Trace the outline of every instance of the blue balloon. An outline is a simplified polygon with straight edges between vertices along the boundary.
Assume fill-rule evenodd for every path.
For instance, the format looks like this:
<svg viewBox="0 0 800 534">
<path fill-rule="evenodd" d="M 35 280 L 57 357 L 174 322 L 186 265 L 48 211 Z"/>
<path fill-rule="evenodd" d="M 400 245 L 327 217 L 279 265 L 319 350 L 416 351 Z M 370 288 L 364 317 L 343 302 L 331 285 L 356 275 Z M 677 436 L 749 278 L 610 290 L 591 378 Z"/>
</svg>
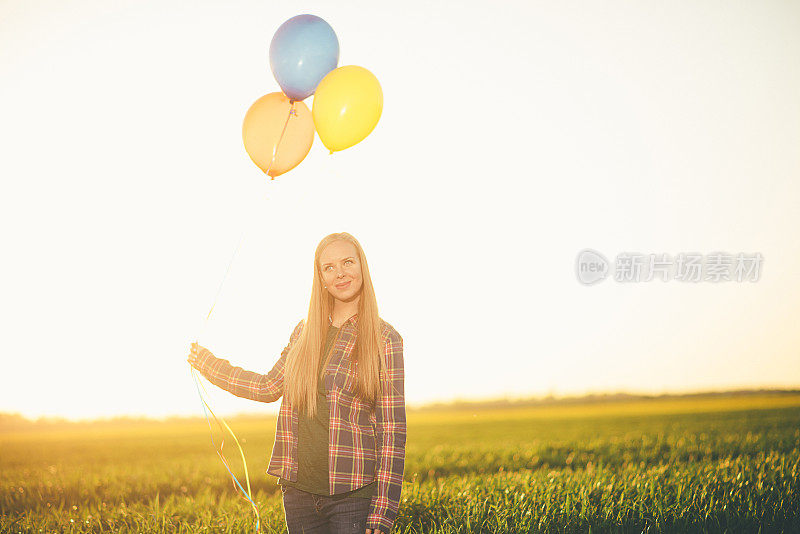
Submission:
<svg viewBox="0 0 800 534">
<path fill-rule="evenodd" d="M 270 67 L 278 83 L 286 96 L 293 100 L 301 101 L 314 93 L 318 84 L 329 72 L 337 67 L 339 56 L 339 42 L 331 26 L 321 18 L 311 14 L 304 14 L 290 18 L 279 27 L 272 40 L 269 51 Z"/>
</svg>

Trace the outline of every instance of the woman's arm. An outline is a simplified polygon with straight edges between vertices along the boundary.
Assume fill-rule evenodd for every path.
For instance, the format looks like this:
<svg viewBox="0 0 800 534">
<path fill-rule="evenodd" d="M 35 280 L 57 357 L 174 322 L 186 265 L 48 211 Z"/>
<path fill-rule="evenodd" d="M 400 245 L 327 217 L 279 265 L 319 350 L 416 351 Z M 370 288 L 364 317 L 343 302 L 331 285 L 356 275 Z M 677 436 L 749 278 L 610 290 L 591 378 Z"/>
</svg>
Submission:
<svg viewBox="0 0 800 534">
<path fill-rule="evenodd" d="M 390 532 L 398 512 L 402 486 L 404 469 L 406 434 L 406 419 L 404 395 L 403 339 L 397 332 L 391 329 L 385 344 L 386 377 L 381 377 L 381 394 L 376 405 L 376 422 L 378 454 L 377 476 L 378 482 L 376 495 L 372 499 L 370 513 L 367 520 L 367 529 L 374 529 L 386 533 Z"/>
<path fill-rule="evenodd" d="M 279 359 L 267 374 L 262 374 L 245 370 L 240 367 L 232 366 L 228 360 L 215 357 L 207 348 L 201 348 L 197 358 L 192 365 L 212 383 L 239 397 L 262 402 L 273 402 L 282 396 L 284 383 L 284 370 L 286 359 L 290 349 L 302 330 L 303 320 L 295 328 L 290 338 L 289 344 L 284 348 Z"/>
</svg>

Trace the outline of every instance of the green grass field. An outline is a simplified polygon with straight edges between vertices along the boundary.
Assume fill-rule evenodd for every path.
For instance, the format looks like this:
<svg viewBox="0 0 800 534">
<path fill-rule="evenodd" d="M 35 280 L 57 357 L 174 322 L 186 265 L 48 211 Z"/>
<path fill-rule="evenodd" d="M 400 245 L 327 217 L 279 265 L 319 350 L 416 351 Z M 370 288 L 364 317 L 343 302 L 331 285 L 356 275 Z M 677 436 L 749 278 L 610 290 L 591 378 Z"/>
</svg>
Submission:
<svg viewBox="0 0 800 534">
<path fill-rule="evenodd" d="M 406 475 L 400 512 L 393 532 L 755 532 L 800 532 L 800 395 L 758 395 L 694 397 L 494 409 L 469 408 L 409 411 Z M 230 478 L 212 447 L 205 419 L 196 421 L 76 423 L 0 432 L 0 531 L 7 532 L 254 532 L 255 520 L 250 504 L 235 491 Z M 275 479 L 264 474 L 273 442 L 275 419 L 230 419 L 229 423 L 243 442 L 255 499 L 261 511 L 261 532 L 284 532 L 280 492 Z M 235 444 L 226 439 L 227 458 L 241 481 L 245 479 Z"/>
</svg>

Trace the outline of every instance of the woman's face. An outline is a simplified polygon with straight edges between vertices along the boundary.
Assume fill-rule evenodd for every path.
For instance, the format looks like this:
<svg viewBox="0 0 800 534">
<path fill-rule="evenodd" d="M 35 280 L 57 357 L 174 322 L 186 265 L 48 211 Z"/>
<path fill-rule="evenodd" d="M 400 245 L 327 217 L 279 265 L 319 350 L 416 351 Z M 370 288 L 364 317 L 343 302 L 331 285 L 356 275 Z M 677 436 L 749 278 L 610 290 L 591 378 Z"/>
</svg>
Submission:
<svg viewBox="0 0 800 534">
<path fill-rule="evenodd" d="M 320 270 L 324 285 L 327 286 L 327 290 L 335 299 L 346 302 L 351 302 L 359 296 L 362 286 L 362 273 L 356 247 L 348 241 L 337 240 L 327 245 L 320 254 Z"/>
</svg>

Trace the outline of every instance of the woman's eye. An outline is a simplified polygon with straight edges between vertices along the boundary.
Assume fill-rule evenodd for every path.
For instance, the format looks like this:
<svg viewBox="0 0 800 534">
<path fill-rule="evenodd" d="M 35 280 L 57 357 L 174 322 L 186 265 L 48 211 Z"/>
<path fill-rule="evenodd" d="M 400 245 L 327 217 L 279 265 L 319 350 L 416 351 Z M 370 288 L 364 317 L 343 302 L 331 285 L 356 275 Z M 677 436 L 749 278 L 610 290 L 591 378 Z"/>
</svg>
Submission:
<svg viewBox="0 0 800 534">
<path fill-rule="evenodd" d="M 346 262 L 346 264 L 349 263 L 353 263 L 353 260 L 346 260 L 345 264 Z"/>
</svg>

